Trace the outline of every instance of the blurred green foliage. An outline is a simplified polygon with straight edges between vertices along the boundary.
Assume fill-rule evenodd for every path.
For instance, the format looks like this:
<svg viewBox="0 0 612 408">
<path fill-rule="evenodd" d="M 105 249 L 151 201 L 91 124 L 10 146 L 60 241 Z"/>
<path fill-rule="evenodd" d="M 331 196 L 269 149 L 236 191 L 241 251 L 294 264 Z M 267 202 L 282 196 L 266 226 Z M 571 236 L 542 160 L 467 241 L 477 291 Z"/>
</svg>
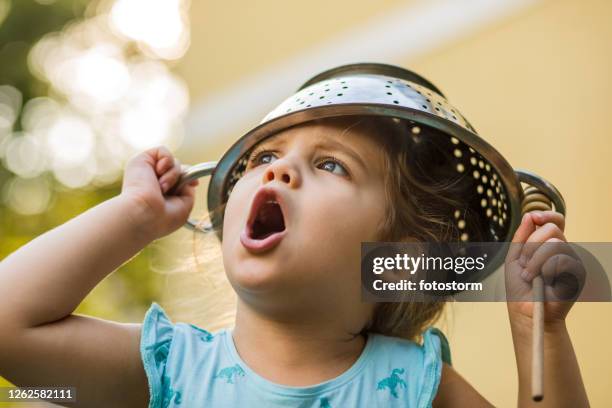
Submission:
<svg viewBox="0 0 612 408">
<path fill-rule="evenodd" d="M 84 0 L 58 0 L 49 5 L 42 5 L 33 0 L 2 0 L 9 2 L 9 12 L 4 21 L 0 23 L 0 85 L 11 85 L 22 91 L 24 103 L 33 97 L 45 95 L 47 91 L 47 85 L 36 79 L 28 69 L 27 56 L 30 49 L 44 34 L 59 30 L 69 21 L 81 17 L 88 2 Z"/>
<path fill-rule="evenodd" d="M 11 85 L 20 90 L 25 104 L 29 99 L 47 94 L 48 86 L 34 77 L 28 69 L 27 56 L 32 46 L 46 33 L 59 30 L 68 22 L 74 19 L 81 18 L 88 1 L 84 0 L 59 0 L 45 6 L 32 0 L 13 0 L 10 5 L 10 11 L 4 21 L 0 23 L 0 85 Z M 146 248 L 135 257 L 105 279 L 91 292 L 78 308 L 76 312 L 119 321 L 139 321 L 152 301 L 157 298 L 161 290 L 162 276 L 150 271 L 149 264 L 153 248 Z M 92 207 L 120 193 L 120 185 L 96 189 L 67 190 L 58 185 L 49 173 L 48 178 L 54 187 L 54 195 L 49 207 L 45 213 L 32 216 L 26 216 L 15 213 L 0 200 L 0 260 L 38 236 L 75 217 Z M 14 176 L 0 163 L 0 190 Z M 0 378 L 0 386 L 7 385 L 6 381 Z M 19 130 L 18 120 L 15 130 Z M 0 406 L 9 406 L 1 403 Z"/>
</svg>

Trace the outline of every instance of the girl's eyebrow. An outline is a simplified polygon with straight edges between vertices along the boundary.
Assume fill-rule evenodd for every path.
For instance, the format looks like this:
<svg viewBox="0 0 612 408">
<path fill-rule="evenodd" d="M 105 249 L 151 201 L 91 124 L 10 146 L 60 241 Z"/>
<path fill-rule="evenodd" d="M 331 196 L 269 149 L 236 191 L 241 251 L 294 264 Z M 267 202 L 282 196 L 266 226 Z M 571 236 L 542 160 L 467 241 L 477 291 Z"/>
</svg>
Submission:
<svg viewBox="0 0 612 408">
<path fill-rule="evenodd" d="M 367 167 L 359 154 L 345 144 L 336 141 L 329 139 L 331 140 L 327 140 L 319 142 L 314 146 L 317 149 L 323 148 L 324 149 L 326 148 L 334 150 L 339 150 L 345 153 L 353 159 L 365 170 L 367 170 Z"/>
<path fill-rule="evenodd" d="M 274 135 L 262 141 L 258 144 L 259 148 L 273 149 L 274 148 L 280 148 L 284 147 L 287 143 L 287 138 L 285 137 L 279 137 L 279 135 Z"/>
</svg>

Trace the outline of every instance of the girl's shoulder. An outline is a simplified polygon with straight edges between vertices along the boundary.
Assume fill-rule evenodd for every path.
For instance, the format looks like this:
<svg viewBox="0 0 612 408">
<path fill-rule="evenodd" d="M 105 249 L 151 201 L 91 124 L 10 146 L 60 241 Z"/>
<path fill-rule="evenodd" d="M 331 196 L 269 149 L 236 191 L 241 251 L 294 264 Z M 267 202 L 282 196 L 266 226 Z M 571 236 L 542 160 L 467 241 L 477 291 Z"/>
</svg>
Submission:
<svg viewBox="0 0 612 408">
<path fill-rule="evenodd" d="M 178 380 L 181 375 L 185 379 L 202 377 L 199 372 L 211 371 L 208 367 L 217 366 L 224 363 L 224 336 L 228 335 L 225 329 L 215 333 L 210 332 L 193 324 L 180 322 L 174 323 L 160 305 L 154 302 L 147 311 L 142 324 L 140 346 L 141 357 L 149 385 L 150 399 L 149 407 L 168 406 L 172 402 L 178 405 L 183 398 L 181 387 L 177 387 Z"/>
<path fill-rule="evenodd" d="M 416 406 L 430 407 L 438 390 L 444 363 L 451 365 L 450 348 L 446 337 L 441 330 L 429 326 L 422 334 L 422 341 L 418 343 L 414 341 L 402 338 L 387 336 L 380 334 L 373 334 L 377 345 L 374 349 L 374 364 L 371 369 L 377 377 L 377 389 L 396 386 L 406 386 L 410 400 Z M 411 388 L 406 385 L 411 384 Z"/>
<path fill-rule="evenodd" d="M 226 330 L 222 330 L 216 333 L 210 332 L 193 324 L 181 322 L 173 323 L 163 308 L 154 301 L 146 313 L 143 322 L 141 344 L 145 349 L 156 348 L 163 348 L 170 352 L 171 345 L 178 343 L 185 343 L 196 342 L 205 345 L 213 346 L 217 343 L 220 337 L 225 335 Z"/>
<path fill-rule="evenodd" d="M 412 353 L 419 355 L 423 358 L 434 358 L 452 366 L 450 348 L 448 340 L 442 331 L 436 327 L 430 326 L 421 335 L 422 340 L 418 343 L 414 341 L 403 338 L 385 335 L 377 333 L 370 333 L 370 335 L 376 337 L 378 342 L 385 345 L 382 347 L 377 348 L 386 353 L 392 353 L 405 352 Z"/>
</svg>

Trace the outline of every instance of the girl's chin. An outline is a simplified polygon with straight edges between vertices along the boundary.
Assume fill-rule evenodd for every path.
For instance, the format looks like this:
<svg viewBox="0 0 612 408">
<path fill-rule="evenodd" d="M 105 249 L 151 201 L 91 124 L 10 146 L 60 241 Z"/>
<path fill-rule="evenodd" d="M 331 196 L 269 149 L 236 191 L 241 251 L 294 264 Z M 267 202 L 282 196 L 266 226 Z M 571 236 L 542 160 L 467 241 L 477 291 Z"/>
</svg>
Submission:
<svg viewBox="0 0 612 408">
<path fill-rule="evenodd" d="M 270 263 L 260 259 L 250 259 L 242 262 L 237 268 L 238 270 L 233 272 L 231 278 L 232 283 L 247 291 L 266 291 L 279 289 L 282 286 L 287 284 L 287 272 L 273 266 Z"/>
</svg>

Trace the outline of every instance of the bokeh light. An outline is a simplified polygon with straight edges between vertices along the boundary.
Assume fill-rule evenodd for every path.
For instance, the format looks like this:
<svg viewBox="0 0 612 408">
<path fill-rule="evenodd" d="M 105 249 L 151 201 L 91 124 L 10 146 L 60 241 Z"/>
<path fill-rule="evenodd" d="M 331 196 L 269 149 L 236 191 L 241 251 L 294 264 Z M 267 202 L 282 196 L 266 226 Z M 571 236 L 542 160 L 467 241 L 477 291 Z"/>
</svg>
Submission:
<svg viewBox="0 0 612 408">
<path fill-rule="evenodd" d="M 16 178 L 3 192 L 16 197 L 4 197 L 13 209 L 28 192 L 44 196 L 44 191 L 53 191 L 53 186 L 14 181 L 20 179 L 36 180 L 48 173 L 64 187 L 71 189 L 83 188 L 91 185 L 100 187 L 120 181 L 126 160 L 139 151 L 158 145 L 177 148 L 183 140 L 183 120 L 189 108 L 189 95 L 186 84 L 169 69 L 167 61 L 183 57 L 189 44 L 188 0 L 99 0 L 90 8 L 86 18 L 71 21 L 61 31 L 48 33 L 33 45 L 28 55 L 28 67 L 36 77 L 49 85 L 47 96 L 30 99 L 22 108 L 22 95 L 15 87 L 0 84 L 0 160 Z M 30 214 L 46 210 L 40 206 L 29 206 L 24 211 Z M 0 0 L 0 21 L 4 10 L 10 8 L 11 2 Z"/>
<path fill-rule="evenodd" d="M 55 177 L 63 186 L 74 189 L 84 187 L 91 183 L 95 176 L 97 168 L 95 161 L 89 161 L 74 165 L 69 166 L 61 165 L 56 165 L 53 170 L 53 173 Z"/>
<path fill-rule="evenodd" d="M 122 59 L 114 54 L 114 47 L 101 45 L 86 51 L 72 58 L 66 62 L 66 72 L 64 78 L 73 78 L 64 85 L 70 93 L 90 98 L 92 103 L 108 104 L 117 101 L 125 92 L 129 85 L 130 78 L 128 68 Z"/>
<path fill-rule="evenodd" d="M 18 115 L 21 108 L 22 98 L 21 92 L 15 88 L 9 85 L 0 85 L 0 131 L 11 129 Z"/>
<path fill-rule="evenodd" d="M 25 215 L 32 215 L 44 212 L 47 208 L 51 200 L 51 189 L 48 181 L 43 177 L 27 179 L 15 177 L 3 186 L 2 197 L 7 206 L 17 213 Z"/>
<path fill-rule="evenodd" d="M 7 141 L 5 149 L 4 161 L 5 167 L 20 177 L 25 178 L 35 177 L 41 174 L 45 169 L 45 158 L 44 147 L 38 139 L 29 134 L 25 133 L 21 134 L 15 133 Z"/>
<path fill-rule="evenodd" d="M 73 165 L 79 165 L 90 159 L 94 150 L 95 136 L 94 132 L 90 125 L 84 120 L 78 116 L 70 113 L 64 113 L 57 117 L 48 130 L 47 137 L 47 145 L 54 167 L 65 167 Z"/>
<path fill-rule="evenodd" d="M 57 101 L 47 97 L 40 97 L 32 99 L 27 102 L 23 109 L 21 120 L 22 126 L 26 131 L 43 133 L 56 119 L 60 114 L 62 107 Z"/>
<path fill-rule="evenodd" d="M 177 59 L 184 55 L 189 43 L 189 34 L 187 29 L 188 21 L 186 17 L 185 3 L 179 0 L 118 0 L 114 5 L 110 14 L 112 27 L 120 33 L 146 47 L 160 58 L 171 59 Z"/>
</svg>

